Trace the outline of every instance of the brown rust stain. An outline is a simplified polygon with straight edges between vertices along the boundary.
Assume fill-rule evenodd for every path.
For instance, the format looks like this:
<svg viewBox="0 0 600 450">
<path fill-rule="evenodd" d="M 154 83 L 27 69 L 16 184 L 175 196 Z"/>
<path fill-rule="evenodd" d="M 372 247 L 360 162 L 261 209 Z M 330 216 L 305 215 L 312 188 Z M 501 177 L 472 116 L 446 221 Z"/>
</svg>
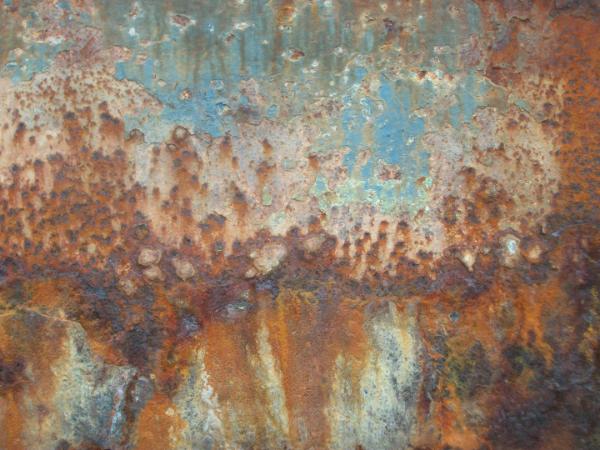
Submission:
<svg viewBox="0 0 600 450">
<path fill-rule="evenodd" d="M 154 393 L 127 427 L 137 448 L 173 448 L 187 424 L 175 401 L 199 346 L 205 349 L 206 372 L 221 409 L 224 439 L 273 448 L 264 405 L 271 401 L 255 368 L 259 331 L 265 325 L 289 420 L 286 438 L 291 448 L 326 448 L 332 440 L 328 412 L 337 356 L 353 360 L 350 384 L 356 402 L 369 344 L 366 327 L 373 310 L 390 301 L 400 308 L 416 304 L 418 328 L 424 349 L 420 362 L 424 380 L 419 387 L 418 421 L 413 442 L 420 449 L 549 448 L 593 448 L 600 434 L 592 419 L 598 410 L 597 388 L 598 358 L 598 260 L 600 253 L 598 206 L 599 91 L 594 75 L 600 67 L 600 50 L 595 39 L 598 21 L 568 13 L 553 2 L 535 2 L 535 8 L 516 11 L 529 19 L 516 18 L 509 4 L 533 2 L 479 2 L 491 28 L 500 20 L 507 32 L 491 51 L 484 73 L 492 82 L 507 88 L 530 89 L 529 72 L 535 68 L 550 85 L 537 82 L 550 99 L 562 88 L 563 104 L 544 106 L 544 127 L 561 130 L 556 154 L 563 178 L 544 225 L 513 230 L 501 229 L 502 218 L 516 214 L 510 191 L 471 168 L 462 169 L 465 197 L 448 196 L 443 214 L 445 235 L 461 237 L 463 247 L 451 247 L 437 260 L 425 251 L 410 259 L 407 250 L 413 240 L 408 224 L 380 221 L 373 232 L 359 230 L 358 239 L 342 242 L 322 229 L 323 217 L 313 219 L 306 234 L 295 229 L 280 237 L 263 230 L 252 237 L 228 243 L 228 230 L 244 231 L 253 208 L 245 187 L 232 181 L 227 194 L 235 215 L 229 218 L 213 213 L 200 222 L 191 214 L 193 200 L 211 195 L 214 185 L 200 181 L 205 162 L 189 142 L 191 133 L 182 127 L 174 128 L 170 141 L 155 148 L 151 174 L 165 169 L 173 185 L 155 186 L 151 192 L 132 180 L 128 158 L 145 139 L 136 133 L 125 136 L 124 121 L 105 103 L 76 106 L 76 91 L 66 80 L 60 88 L 68 103 L 62 106 L 62 138 L 69 151 L 48 150 L 47 155 L 14 164 L 0 194 L 2 265 L 0 351 L 1 448 L 26 448 L 22 391 L 27 384 L 24 365 L 31 364 L 40 375 L 36 393 L 52 393 L 56 386 L 44 377 L 60 354 L 55 343 L 64 339 L 61 319 L 76 321 L 84 328 L 93 354 L 110 364 L 131 366 L 153 380 Z M 7 120 L 13 136 L 11 152 L 32 152 L 42 138 L 15 110 Z M 253 252 L 274 241 L 286 247 L 286 256 L 270 273 L 250 276 Z M 257 198 L 270 181 L 278 148 L 266 138 L 259 141 L 264 159 L 256 164 Z M 520 48 L 520 33 L 547 22 L 546 58 Z M 144 247 L 162 250 L 157 266 L 164 279 L 149 280 L 137 257 Z M 9 318 L 22 309 L 58 318 L 49 328 L 28 327 Z M 226 170 L 238 170 L 231 136 L 224 137 L 213 146 Z M 387 46 L 409 39 L 399 23 L 384 20 Z M 176 256 L 192 263 L 196 275 L 182 281 L 171 262 Z M 285 26 L 294 14 L 295 2 L 283 2 L 278 6 L 277 22 Z M 482 248 L 471 271 L 459 256 L 472 245 Z M 510 235 L 517 239 L 514 262 L 507 263 L 505 241 Z M 506 148 L 486 150 L 500 161 L 513 158 Z M 528 118 L 515 115 L 506 125 L 508 134 Z M 306 162 L 316 174 L 323 165 L 316 154 Z M 182 245 L 166 245 L 159 236 L 172 233 Z M 58 89 L 47 85 L 41 95 L 52 101 Z M 102 149 L 88 146 L 97 130 Z M 317 236 L 319 245 L 308 250 L 306 241 Z M 588 435 L 577 430 L 580 423 L 591 429 Z M 370 8 L 369 2 L 358 2 L 357 10 Z M 89 42 L 81 53 L 92 55 Z M 538 256 L 530 252 L 535 244 L 540 248 Z M 246 438 L 240 429 L 253 430 Z M 466 225 L 456 216 L 466 214 Z"/>
</svg>

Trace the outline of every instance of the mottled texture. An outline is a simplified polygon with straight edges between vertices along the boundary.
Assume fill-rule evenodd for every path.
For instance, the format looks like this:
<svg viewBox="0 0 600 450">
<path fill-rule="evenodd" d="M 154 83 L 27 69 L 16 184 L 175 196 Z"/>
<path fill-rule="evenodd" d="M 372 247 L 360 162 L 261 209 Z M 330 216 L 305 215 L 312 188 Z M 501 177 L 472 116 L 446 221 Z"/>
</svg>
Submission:
<svg viewBox="0 0 600 450">
<path fill-rule="evenodd" d="M 374 2 L 354 0 L 49 1 L 3 0 L 0 7 L 0 449 L 403 449 L 434 450 L 596 449 L 600 447 L 600 5 L 596 0 L 407 0 Z"/>
</svg>

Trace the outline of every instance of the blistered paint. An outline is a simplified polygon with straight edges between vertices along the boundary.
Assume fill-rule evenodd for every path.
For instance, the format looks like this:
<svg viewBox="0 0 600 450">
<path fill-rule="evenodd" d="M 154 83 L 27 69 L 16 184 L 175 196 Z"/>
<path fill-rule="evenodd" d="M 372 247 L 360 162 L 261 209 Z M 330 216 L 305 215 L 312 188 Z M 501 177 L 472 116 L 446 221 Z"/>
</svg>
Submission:
<svg viewBox="0 0 600 450">
<path fill-rule="evenodd" d="M 50 448 L 179 449 L 213 448 L 460 449 L 589 449 L 599 447 L 598 301 L 598 88 L 597 84 L 599 9 L 595 1 L 265 1 L 9 1 L 0 5 L 0 419 L 0 447 L 8 449 Z"/>
</svg>

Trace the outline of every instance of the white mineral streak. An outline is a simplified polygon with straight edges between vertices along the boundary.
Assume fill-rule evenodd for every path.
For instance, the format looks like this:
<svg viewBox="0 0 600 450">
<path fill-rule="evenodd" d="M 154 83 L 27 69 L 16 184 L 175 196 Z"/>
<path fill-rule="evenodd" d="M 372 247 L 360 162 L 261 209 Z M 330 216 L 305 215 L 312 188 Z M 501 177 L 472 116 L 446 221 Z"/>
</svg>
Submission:
<svg viewBox="0 0 600 450">
<path fill-rule="evenodd" d="M 223 442 L 223 425 L 220 418 L 220 408 L 218 399 L 209 381 L 209 377 L 204 363 L 205 349 L 200 347 L 195 354 L 195 361 L 191 364 L 187 379 L 183 383 L 175 397 L 174 402 L 180 415 L 185 422 L 185 426 L 180 436 L 174 437 L 178 442 L 177 447 L 183 449 L 212 448 L 215 444 Z"/>
<path fill-rule="evenodd" d="M 416 403 L 418 394 L 420 374 L 418 358 L 420 349 L 413 313 L 400 312 L 391 302 L 386 310 L 378 313 L 367 322 L 365 326 L 369 339 L 369 349 L 364 362 L 356 361 L 341 354 L 337 357 L 334 378 L 327 415 L 330 419 L 331 441 L 331 448 L 338 449 L 356 448 L 360 444 L 362 448 L 393 449 L 408 448 L 412 432 L 416 419 Z M 358 384 L 353 384 L 351 374 L 355 369 L 355 364 L 360 364 L 361 372 Z"/>
<path fill-rule="evenodd" d="M 271 345 L 269 341 L 269 333 L 267 325 L 263 320 L 256 336 L 258 350 L 257 354 L 250 357 L 250 361 L 255 371 L 260 386 L 264 393 L 267 402 L 264 406 L 264 415 L 266 416 L 267 430 L 269 441 L 278 443 L 283 449 L 285 441 L 288 441 L 289 431 L 289 421 L 285 393 L 283 387 L 282 375 L 278 365 L 278 361 L 275 359 Z"/>
</svg>

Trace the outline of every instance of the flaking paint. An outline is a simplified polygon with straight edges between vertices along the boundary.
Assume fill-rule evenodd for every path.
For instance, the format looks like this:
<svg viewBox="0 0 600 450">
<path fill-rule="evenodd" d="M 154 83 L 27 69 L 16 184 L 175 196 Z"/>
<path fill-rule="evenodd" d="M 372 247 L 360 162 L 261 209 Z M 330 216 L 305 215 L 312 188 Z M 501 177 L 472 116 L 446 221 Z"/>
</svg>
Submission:
<svg viewBox="0 0 600 450">
<path fill-rule="evenodd" d="M 188 448 L 592 449 L 600 446 L 598 355 L 598 147 L 598 6 L 596 1 L 279 1 L 67 2 L 10 0 L 0 6 L 0 400 L 0 446 L 7 449 Z"/>
</svg>

